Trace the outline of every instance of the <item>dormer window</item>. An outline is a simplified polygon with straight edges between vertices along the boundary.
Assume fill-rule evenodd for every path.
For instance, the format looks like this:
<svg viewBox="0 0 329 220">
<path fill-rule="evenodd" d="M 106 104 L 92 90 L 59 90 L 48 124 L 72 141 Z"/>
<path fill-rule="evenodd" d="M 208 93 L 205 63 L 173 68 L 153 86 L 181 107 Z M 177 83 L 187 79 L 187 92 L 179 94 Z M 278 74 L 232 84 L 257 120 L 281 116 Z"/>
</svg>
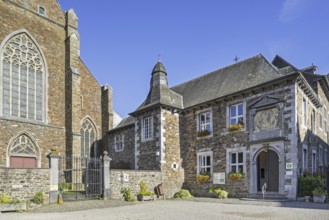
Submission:
<svg viewBox="0 0 329 220">
<path fill-rule="evenodd" d="M 46 16 L 46 11 L 44 7 L 40 6 L 39 5 L 38 10 L 39 15 L 44 16 Z"/>
</svg>

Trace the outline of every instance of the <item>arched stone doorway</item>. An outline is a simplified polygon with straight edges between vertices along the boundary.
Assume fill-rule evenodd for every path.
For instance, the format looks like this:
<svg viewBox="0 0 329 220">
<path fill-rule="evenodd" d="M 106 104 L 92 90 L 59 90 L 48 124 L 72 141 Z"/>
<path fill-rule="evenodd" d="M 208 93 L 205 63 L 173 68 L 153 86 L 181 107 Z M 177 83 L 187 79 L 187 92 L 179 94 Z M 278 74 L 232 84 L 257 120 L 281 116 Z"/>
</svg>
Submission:
<svg viewBox="0 0 329 220">
<path fill-rule="evenodd" d="M 279 157 L 277 153 L 273 150 L 265 148 L 263 151 L 261 151 L 257 157 L 257 188 L 260 192 L 265 182 L 267 185 L 267 191 L 270 192 L 279 192 Z"/>
</svg>

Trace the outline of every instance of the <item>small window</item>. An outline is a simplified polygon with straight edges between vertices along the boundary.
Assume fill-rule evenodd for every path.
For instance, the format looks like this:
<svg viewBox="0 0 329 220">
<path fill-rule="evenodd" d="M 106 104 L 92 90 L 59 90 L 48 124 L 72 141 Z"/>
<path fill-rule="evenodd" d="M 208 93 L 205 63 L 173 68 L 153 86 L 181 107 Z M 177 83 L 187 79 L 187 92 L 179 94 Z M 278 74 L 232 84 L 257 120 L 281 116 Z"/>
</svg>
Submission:
<svg viewBox="0 0 329 220">
<path fill-rule="evenodd" d="M 324 106 L 323 111 L 323 130 L 325 133 L 326 135 L 327 129 L 327 115 L 326 117 L 327 113 L 327 110 Z"/>
<path fill-rule="evenodd" d="M 45 8 L 41 6 L 39 6 L 38 9 L 38 13 L 43 16 L 47 15 L 46 14 Z"/>
<path fill-rule="evenodd" d="M 240 104 L 231 105 L 230 108 L 230 125 L 235 124 L 240 124 L 244 125 L 244 107 L 243 103 L 238 103 Z"/>
<path fill-rule="evenodd" d="M 302 109 L 303 113 L 302 111 L 303 117 L 303 124 L 306 128 L 307 124 L 307 104 L 306 99 L 303 99 L 302 106 L 303 104 Z"/>
<path fill-rule="evenodd" d="M 153 136 L 153 132 L 152 117 L 150 116 L 151 117 L 147 117 L 142 120 L 142 139 L 143 141 L 152 140 Z"/>
<path fill-rule="evenodd" d="M 321 131 L 323 127 L 322 128 L 323 124 L 322 118 L 322 114 L 320 111 L 319 114 L 319 127 Z"/>
<path fill-rule="evenodd" d="M 314 150 L 312 153 L 312 173 L 316 173 L 317 168 L 316 167 L 316 153 Z"/>
<path fill-rule="evenodd" d="M 124 143 L 124 135 L 115 135 L 115 151 L 118 152 L 123 151 Z"/>
<path fill-rule="evenodd" d="M 199 126 L 198 131 L 207 131 L 211 132 L 212 130 L 212 124 L 211 113 L 209 110 L 208 112 L 204 112 L 199 114 L 198 116 Z"/>
<path fill-rule="evenodd" d="M 198 158 L 198 167 L 197 174 L 210 174 L 208 175 L 212 176 L 212 152 L 202 152 L 197 154 Z"/>
<path fill-rule="evenodd" d="M 311 130 L 314 134 L 315 132 L 315 111 L 313 108 L 311 116 Z"/>
<path fill-rule="evenodd" d="M 302 158 L 303 164 L 302 162 L 303 166 L 303 171 L 306 172 L 307 172 L 308 169 L 307 168 L 308 165 L 307 164 L 308 157 L 307 154 L 307 145 L 304 145 L 303 148 L 302 154 Z"/>
</svg>

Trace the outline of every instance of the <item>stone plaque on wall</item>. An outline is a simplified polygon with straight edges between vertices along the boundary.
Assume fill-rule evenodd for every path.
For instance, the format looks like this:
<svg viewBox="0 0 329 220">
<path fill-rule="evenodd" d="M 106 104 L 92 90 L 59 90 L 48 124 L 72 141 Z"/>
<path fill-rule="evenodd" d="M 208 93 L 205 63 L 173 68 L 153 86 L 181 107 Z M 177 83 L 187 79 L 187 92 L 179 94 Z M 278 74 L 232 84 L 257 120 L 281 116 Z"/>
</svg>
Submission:
<svg viewBox="0 0 329 220">
<path fill-rule="evenodd" d="M 225 172 L 220 172 L 222 173 L 213 173 L 213 184 L 225 184 Z"/>
<path fill-rule="evenodd" d="M 275 129 L 279 128 L 279 109 L 275 107 L 273 108 L 257 111 L 254 117 L 254 132 L 259 132 L 263 130 Z"/>
</svg>

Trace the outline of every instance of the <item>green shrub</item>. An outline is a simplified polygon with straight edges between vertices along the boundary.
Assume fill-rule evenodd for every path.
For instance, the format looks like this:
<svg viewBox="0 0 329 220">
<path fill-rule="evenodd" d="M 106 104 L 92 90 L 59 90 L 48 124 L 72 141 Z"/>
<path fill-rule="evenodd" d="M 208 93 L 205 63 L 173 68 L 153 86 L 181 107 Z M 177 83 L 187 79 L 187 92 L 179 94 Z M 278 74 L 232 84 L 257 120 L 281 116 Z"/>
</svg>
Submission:
<svg viewBox="0 0 329 220">
<path fill-rule="evenodd" d="M 59 184 L 59 187 L 61 191 L 67 191 L 71 189 L 72 188 L 71 183 L 67 183 L 63 182 Z"/>
<path fill-rule="evenodd" d="M 131 202 L 135 201 L 135 199 L 132 192 L 130 188 L 123 188 L 121 191 L 122 194 L 123 192 L 123 196 L 125 200 L 126 201 Z"/>
<path fill-rule="evenodd" d="M 0 195 L 0 203 L 7 204 L 8 204 L 12 201 L 11 200 L 8 193 L 4 193 Z"/>
<path fill-rule="evenodd" d="M 319 188 L 325 190 L 326 190 L 325 178 L 319 175 L 306 175 L 300 177 L 300 196 L 311 196 L 314 189 Z"/>
<path fill-rule="evenodd" d="M 38 191 L 40 192 L 37 192 L 31 200 L 33 203 L 39 204 L 43 204 L 44 200 L 44 195 L 42 191 Z"/>
<path fill-rule="evenodd" d="M 185 198 L 183 199 L 187 198 L 191 198 L 193 197 L 188 190 L 184 189 L 183 189 L 178 192 L 174 194 L 174 198 Z"/>
<path fill-rule="evenodd" d="M 227 191 L 223 190 L 220 188 L 210 188 L 209 192 L 213 193 L 215 194 L 217 198 L 223 199 L 227 199 L 229 193 Z"/>
</svg>

